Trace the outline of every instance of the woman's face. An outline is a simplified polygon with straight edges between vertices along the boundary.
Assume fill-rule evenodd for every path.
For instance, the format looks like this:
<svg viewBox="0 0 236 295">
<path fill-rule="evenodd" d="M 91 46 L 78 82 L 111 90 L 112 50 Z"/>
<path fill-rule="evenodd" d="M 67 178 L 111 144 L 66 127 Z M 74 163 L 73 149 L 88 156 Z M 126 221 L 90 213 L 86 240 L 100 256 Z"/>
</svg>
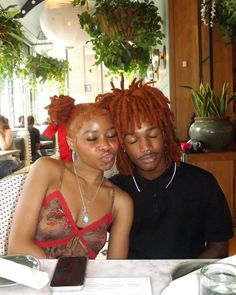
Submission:
<svg viewBox="0 0 236 295">
<path fill-rule="evenodd" d="M 116 155 L 118 148 L 118 141 L 116 133 L 111 119 L 108 114 L 99 114 L 93 116 L 93 118 L 86 121 L 82 124 L 82 126 L 76 135 L 75 144 L 75 150 L 77 154 L 77 159 L 80 164 L 85 164 L 94 168 L 99 169 L 104 171 L 110 169 L 114 163 Z"/>
</svg>

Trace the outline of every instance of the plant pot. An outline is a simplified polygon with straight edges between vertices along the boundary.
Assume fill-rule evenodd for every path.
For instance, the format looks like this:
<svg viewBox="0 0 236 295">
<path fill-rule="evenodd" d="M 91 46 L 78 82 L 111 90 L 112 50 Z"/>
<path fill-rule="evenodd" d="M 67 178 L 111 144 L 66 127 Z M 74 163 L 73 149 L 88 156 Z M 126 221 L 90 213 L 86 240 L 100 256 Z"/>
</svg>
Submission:
<svg viewBox="0 0 236 295">
<path fill-rule="evenodd" d="M 234 129 L 233 125 L 228 118 L 210 117 L 194 117 L 194 123 L 192 123 L 189 129 L 189 134 L 190 138 L 203 142 L 207 150 L 224 150 L 232 143 L 234 135 Z"/>
<path fill-rule="evenodd" d="M 138 15 L 137 12 L 133 7 L 119 7 L 114 10 L 109 12 L 106 18 L 102 16 L 98 16 L 98 19 L 100 23 L 102 29 L 104 33 L 108 35 L 110 38 L 114 34 L 119 34 L 124 40 L 128 40 L 132 41 L 136 38 L 137 26 L 132 25 L 132 20 L 135 14 L 137 19 L 138 17 L 142 23 L 142 16 L 139 11 Z M 110 19 L 113 20 L 108 22 L 108 21 L 105 19 Z"/>
</svg>

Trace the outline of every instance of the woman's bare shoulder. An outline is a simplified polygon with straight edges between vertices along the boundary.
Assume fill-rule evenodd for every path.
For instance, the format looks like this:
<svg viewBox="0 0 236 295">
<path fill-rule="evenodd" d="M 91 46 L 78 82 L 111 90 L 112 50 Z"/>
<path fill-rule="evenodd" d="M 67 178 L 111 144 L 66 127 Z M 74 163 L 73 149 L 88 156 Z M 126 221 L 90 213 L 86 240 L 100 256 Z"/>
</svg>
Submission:
<svg viewBox="0 0 236 295">
<path fill-rule="evenodd" d="M 57 170 L 59 172 L 59 174 L 63 167 L 63 162 L 60 160 L 54 159 L 46 156 L 40 158 L 33 163 L 32 166 L 31 170 L 38 173 L 43 172 L 44 174 L 51 175 L 56 174 Z"/>
<path fill-rule="evenodd" d="M 41 157 L 34 162 L 33 165 L 38 166 L 47 165 L 56 166 L 61 165 L 61 162 L 63 161 L 56 159 L 52 158 L 48 156 L 44 156 L 42 157 Z"/>
</svg>

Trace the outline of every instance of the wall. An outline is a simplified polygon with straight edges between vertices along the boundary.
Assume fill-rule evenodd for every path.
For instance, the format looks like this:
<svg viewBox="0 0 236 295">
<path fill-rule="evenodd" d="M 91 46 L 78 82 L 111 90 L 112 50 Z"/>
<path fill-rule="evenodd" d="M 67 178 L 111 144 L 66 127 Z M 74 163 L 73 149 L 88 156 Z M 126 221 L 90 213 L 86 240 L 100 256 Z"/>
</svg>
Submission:
<svg viewBox="0 0 236 295">
<path fill-rule="evenodd" d="M 200 25 L 198 28 L 198 1 L 192 0 L 168 0 L 169 18 L 170 57 L 170 91 L 171 105 L 176 118 L 176 125 L 177 135 L 181 141 L 188 139 L 188 130 L 192 115 L 194 110 L 192 106 L 190 94 L 188 90 L 181 87 L 181 85 L 187 85 L 197 89 L 200 82 L 200 68 L 199 43 L 203 48 L 203 59 L 207 57 L 207 51 L 206 47 L 209 41 L 206 32 L 206 27 L 201 39 L 199 39 Z M 226 46 L 216 27 L 214 27 L 212 33 L 212 64 L 208 63 L 203 65 L 203 73 L 204 83 L 210 80 L 210 65 L 212 65 L 213 87 L 217 95 L 224 81 L 230 82 L 229 89 L 229 93 L 233 92 L 233 56 L 236 55 L 234 47 L 230 45 Z M 228 112 L 232 119 L 235 120 L 233 112 L 233 103 Z"/>
<path fill-rule="evenodd" d="M 229 84 L 229 90 L 232 94 L 234 88 L 233 83 L 233 56 L 236 56 L 235 45 L 226 45 L 224 40 L 220 35 L 218 30 L 216 26 L 213 29 L 213 85 L 216 92 L 220 92 L 219 91 L 224 81 L 227 81 Z M 231 107 L 230 113 L 232 113 L 232 109 Z"/>
<path fill-rule="evenodd" d="M 198 86 L 199 82 L 198 75 L 199 75 L 198 64 L 198 28 L 196 4 L 196 0 L 169 0 L 169 26 L 170 48 L 170 93 L 171 105 L 176 118 L 176 126 L 177 136 L 182 140 L 188 138 L 188 127 L 191 121 L 191 117 L 193 113 L 193 110 L 189 93 L 186 89 L 182 88 L 181 85 L 189 85 L 194 88 Z"/>
<path fill-rule="evenodd" d="M 168 1 L 164 0 L 155 0 L 155 4 L 156 4 L 159 10 L 159 12 L 163 20 L 163 26 L 162 28 L 165 35 L 165 37 L 163 40 L 163 45 L 158 47 L 161 53 L 163 52 L 163 47 L 165 44 L 166 48 L 166 68 L 163 67 L 162 61 L 160 66 L 159 73 L 159 79 L 155 85 L 155 87 L 159 88 L 169 99 L 170 97 L 170 76 L 169 72 L 170 68 L 169 59 L 169 30 L 168 9 Z"/>
<path fill-rule="evenodd" d="M 100 67 L 94 65 L 95 60 L 94 57 L 94 52 L 92 52 L 89 45 L 85 45 L 78 48 L 70 49 L 68 51 L 68 60 L 70 64 L 71 70 L 69 74 L 69 94 L 74 98 L 75 98 L 77 103 L 85 102 L 86 101 L 93 102 L 97 94 L 101 92 L 101 71 Z"/>
</svg>

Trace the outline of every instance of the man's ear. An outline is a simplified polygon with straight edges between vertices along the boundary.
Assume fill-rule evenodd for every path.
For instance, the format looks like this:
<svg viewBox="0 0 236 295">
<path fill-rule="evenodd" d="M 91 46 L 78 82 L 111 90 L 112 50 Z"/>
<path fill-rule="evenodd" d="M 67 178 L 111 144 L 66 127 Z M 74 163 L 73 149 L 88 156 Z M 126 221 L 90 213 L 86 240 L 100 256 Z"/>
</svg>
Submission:
<svg viewBox="0 0 236 295">
<path fill-rule="evenodd" d="M 71 137 L 67 136 L 66 139 L 70 149 L 74 151 L 76 146 L 74 141 Z"/>
</svg>

